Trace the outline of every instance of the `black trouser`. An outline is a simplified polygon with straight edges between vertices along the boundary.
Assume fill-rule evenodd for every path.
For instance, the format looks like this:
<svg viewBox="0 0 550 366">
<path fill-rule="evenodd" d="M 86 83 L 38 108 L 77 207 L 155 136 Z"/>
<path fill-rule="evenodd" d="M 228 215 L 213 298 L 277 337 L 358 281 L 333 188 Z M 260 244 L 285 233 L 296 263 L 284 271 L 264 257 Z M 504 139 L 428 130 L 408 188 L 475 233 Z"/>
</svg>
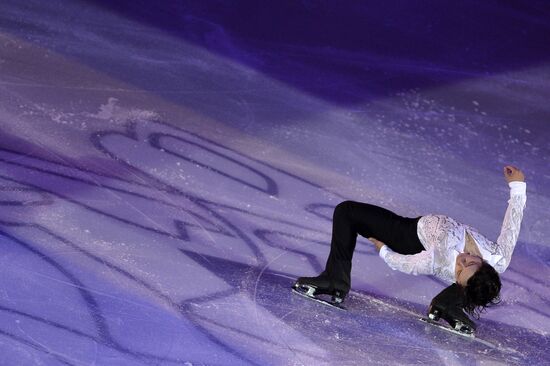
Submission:
<svg viewBox="0 0 550 366">
<path fill-rule="evenodd" d="M 372 237 L 383 242 L 394 251 L 401 254 L 415 254 L 425 250 L 417 236 L 417 223 L 420 218 L 408 218 L 400 216 L 384 208 L 364 203 L 349 201 L 344 201 L 336 206 L 333 216 L 333 225 L 331 247 L 325 270 L 322 275 L 328 276 L 332 281 L 335 288 L 343 291 L 346 295 L 351 285 L 350 277 L 353 253 L 356 245 L 357 233 L 366 238 Z"/>
</svg>

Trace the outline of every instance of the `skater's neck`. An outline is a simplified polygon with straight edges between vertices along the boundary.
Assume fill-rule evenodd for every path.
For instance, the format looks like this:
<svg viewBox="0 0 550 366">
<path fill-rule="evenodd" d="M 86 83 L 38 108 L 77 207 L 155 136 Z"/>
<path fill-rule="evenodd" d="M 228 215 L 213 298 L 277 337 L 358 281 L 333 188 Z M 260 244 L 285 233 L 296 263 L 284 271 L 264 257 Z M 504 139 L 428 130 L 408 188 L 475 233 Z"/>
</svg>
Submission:
<svg viewBox="0 0 550 366">
<path fill-rule="evenodd" d="M 480 257 L 483 258 L 483 257 L 477 245 L 474 240 L 468 232 L 469 231 L 466 231 L 465 238 L 465 244 L 463 252 L 465 253 L 469 253 Z"/>
</svg>

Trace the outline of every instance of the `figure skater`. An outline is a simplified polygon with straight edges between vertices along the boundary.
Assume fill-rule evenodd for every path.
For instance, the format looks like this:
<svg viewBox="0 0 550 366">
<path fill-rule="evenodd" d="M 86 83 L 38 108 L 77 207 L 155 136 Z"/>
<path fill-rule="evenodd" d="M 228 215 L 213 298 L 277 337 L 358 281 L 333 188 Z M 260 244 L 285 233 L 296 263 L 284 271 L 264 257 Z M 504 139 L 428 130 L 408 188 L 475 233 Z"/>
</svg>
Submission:
<svg viewBox="0 0 550 366">
<path fill-rule="evenodd" d="M 510 188 L 510 195 L 500 234 L 495 242 L 488 239 L 472 227 L 458 222 L 448 216 L 440 215 L 427 215 L 414 218 L 402 217 L 384 208 L 369 204 L 350 201 L 346 201 L 337 205 L 334 211 L 331 247 L 325 269 L 318 277 L 300 277 L 292 287 L 311 297 L 321 294 L 331 295 L 333 304 L 340 304 L 349 292 L 351 284 L 350 274 L 352 266 L 352 258 L 358 234 L 370 240 L 376 247 L 380 256 L 392 269 L 415 275 L 434 275 L 458 289 L 461 295 L 460 303 L 465 312 L 477 317 L 484 308 L 498 303 L 501 286 L 499 274 L 505 271 L 508 266 L 519 235 L 523 212 L 526 202 L 526 186 L 524 174 L 515 166 L 504 166 L 504 176 Z"/>
</svg>

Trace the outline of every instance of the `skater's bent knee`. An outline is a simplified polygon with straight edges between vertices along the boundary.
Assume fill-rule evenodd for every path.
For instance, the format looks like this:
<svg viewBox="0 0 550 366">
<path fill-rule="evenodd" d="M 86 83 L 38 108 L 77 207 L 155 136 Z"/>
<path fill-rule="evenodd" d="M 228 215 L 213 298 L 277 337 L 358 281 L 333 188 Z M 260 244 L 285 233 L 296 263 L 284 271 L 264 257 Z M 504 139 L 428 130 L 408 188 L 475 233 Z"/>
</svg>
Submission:
<svg viewBox="0 0 550 366">
<path fill-rule="evenodd" d="M 352 207 L 355 202 L 348 200 L 341 202 L 335 207 L 334 214 L 339 213 L 347 211 Z"/>
</svg>

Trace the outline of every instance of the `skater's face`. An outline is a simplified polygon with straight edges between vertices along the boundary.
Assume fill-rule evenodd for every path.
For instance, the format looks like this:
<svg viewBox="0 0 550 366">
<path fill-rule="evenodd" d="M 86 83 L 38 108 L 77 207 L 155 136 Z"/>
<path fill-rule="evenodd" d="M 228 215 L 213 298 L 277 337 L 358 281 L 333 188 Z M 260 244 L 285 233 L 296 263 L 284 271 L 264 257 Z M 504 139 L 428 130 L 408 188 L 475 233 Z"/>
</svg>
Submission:
<svg viewBox="0 0 550 366">
<path fill-rule="evenodd" d="M 456 261 L 455 272 L 456 282 L 462 286 L 466 286 L 467 283 L 470 277 L 480 268 L 483 261 L 481 257 L 467 253 L 460 253 L 457 257 Z"/>
</svg>

